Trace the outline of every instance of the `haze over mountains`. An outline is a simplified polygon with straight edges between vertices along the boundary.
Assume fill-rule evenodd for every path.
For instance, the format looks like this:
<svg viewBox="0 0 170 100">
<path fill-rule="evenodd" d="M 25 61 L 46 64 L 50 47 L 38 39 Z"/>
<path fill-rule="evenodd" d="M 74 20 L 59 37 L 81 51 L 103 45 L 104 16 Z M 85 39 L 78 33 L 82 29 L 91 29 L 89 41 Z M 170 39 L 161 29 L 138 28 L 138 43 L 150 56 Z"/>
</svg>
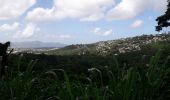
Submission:
<svg viewBox="0 0 170 100">
<path fill-rule="evenodd" d="M 26 41 L 24 42 L 12 42 L 11 45 L 12 48 L 60 48 L 66 46 L 66 44 L 64 44 L 56 42 L 48 42 L 34 41 Z"/>
</svg>

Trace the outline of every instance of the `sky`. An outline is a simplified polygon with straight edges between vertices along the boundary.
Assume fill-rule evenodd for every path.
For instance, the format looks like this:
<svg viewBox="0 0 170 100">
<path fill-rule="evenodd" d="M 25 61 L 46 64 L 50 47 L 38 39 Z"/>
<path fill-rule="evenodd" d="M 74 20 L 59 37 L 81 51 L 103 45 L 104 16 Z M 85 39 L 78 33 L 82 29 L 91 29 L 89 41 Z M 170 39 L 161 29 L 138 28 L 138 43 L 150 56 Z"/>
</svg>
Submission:
<svg viewBox="0 0 170 100">
<path fill-rule="evenodd" d="M 144 34 L 157 34 L 155 27 L 157 24 L 155 20 L 158 16 L 162 15 L 166 10 L 167 0 L 0 0 L 0 42 L 10 41 L 14 42 L 31 41 L 56 42 L 67 44 L 80 44 L 93 43 L 99 41 L 112 40 L 116 39 L 136 36 Z"/>
</svg>

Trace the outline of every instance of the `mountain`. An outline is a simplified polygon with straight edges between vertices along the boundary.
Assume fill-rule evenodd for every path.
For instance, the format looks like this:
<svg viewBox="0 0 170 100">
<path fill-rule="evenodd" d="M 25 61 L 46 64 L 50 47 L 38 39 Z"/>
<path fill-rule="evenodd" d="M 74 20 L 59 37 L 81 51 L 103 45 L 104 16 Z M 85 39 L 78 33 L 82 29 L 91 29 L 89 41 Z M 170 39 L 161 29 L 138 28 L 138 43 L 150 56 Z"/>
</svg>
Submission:
<svg viewBox="0 0 170 100">
<path fill-rule="evenodd" d="M 158 43 L 162 43 L 163 46 L 165 42 L 168 46 L 170 43 L 170 33 L 166 33 L 166 34 L 146 35 L 138 36 L 134 37 L 118 39 L 118 40 L 101 41 L 96 43 L 90 44 L 82 44 L 70 45 L 56 50 L 52 50 L 42 53 L 53 55 L 77 55 L 94 54 L 101 55 L 116 54 L 130 52 L 135 51 L 139 51 L 144 48 L 156 46 L 159 46 L 155 44 Z"/>
<path fill-rule="evenodd" d="M 12 42 L 11 45 L 12 48 L 60 48 L 66 46 L 66 44 L 57 43 L 53 42 L 48 42 L 34 41 L 27 41 L 25 42 Z"/>
</svg>

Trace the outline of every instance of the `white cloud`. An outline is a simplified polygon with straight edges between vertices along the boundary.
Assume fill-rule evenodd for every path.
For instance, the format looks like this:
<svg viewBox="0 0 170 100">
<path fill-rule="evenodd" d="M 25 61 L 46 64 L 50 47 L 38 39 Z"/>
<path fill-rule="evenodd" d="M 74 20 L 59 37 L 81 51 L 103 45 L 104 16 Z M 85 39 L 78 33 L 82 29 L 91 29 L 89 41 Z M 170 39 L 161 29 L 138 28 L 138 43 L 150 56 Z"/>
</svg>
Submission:
<svg viewBox="0 0 170 100">
<path fill-rule="evenodd" d="M 64 18 L 65 18 L 65 14 L 63 12 L 57 11 L 56 13 L 54 6 L 52 9 L 48 9 L 47 7 L 47 9 L 41 8 L 35 8 L 34 10 L 27 13 L 26 19 L 30 21 L 43 21 L 56 20 L 60 20 Z"/>
<path fill-rule="evenodd" d="M 150 4 L 152 5 L 154 10 L 157 11 L 161 12 L 165 12 L 167 8 L 167 0 L 150 0 Z"/>
<path fill-rule="evenodd" d="M 113 30 L 111 29 L 106 31 L 105 31 L 103 35 L 106 36 L 107 36 L 113 33 Z"/>
<path fill-rule="evenodd" d="M 29 8 L 34 4 L 36 3 L 36 0 L 0 0 L 0 20 L 4 20 L 8 19 L 15 18 L 21 15 Z"/>
<path fill-rule="evenodd" d="M 136 28 L 140 27 L 143 23 L 143 21 L 141 20 L 137 20 L 133 22 L 130 27 L 132 28 Z"/>
<path fill-rule="evenodd" d="M 98 27 L 94 29 L 94 33 L 97 33 L 101 31 L 102 30 Z"/>
<path fill-rule="evenodd" d="M 19 28 L 19 23 L 17 22 L 12 23 L 14 24 L 4 24 L 0 26 L 0 30 L 1 32 L 12 31 L 17 30 L 15 29 Z"/>
<path fill-rule="evenodd" d="M 112 7 L 115 3 L 115 0 L 71 0 L 53 0 L 54 4 L 53 4 L 52 8 L 36 8 L 31 11 L 27 13 L 26 19 L 30 21 L 42 21 L 57 20 L 61 20 L 65 18 L 71 18 L 78 19 L 82 21 L 95 21 L 104 18 L 111 20 L 118 20 L 129 19 L 134 17 L 138 15 L 144 11 L 150 9 L 156 11 L 161 11 L 159 12 L 165 11 L 167 3 L 167 1 L 165 0 L 123 0 L 111 9 L 108 8 Z M 107 13 L 107 14 L 104 13 L 108 12 Z"/>
<path fill-rule="evenodd" d="M 108 7 L 114 5 L 114 0 L 54 0 L 54 4 L 52 8 L 50 9 L 40 8 L 36 8 L 32 11 L 28 12 L 26 19 L 32 21 L 41 21 L 56 20 L 60 20 L 66 18 L 76 18 L 81 20 L 82 21 L 93 21 L 98 20 L 104 17 L 104 13 Z"/>
<path fill-rule="evenodd" d="M 167 1 L 168 0 L 123 0 L 113 8 L 108 11 L 107 14 L 107 19 L 112 20 L 120 20 L 129 19 L 134 17 L 138 15 L 145 10 L 149 9 L 157 11 L 164 11 L 166 9 Z"/>
<path fill-rule="evenodd" d="M 105 36 L 107 36 L 113 34 L 113 30 L 112 29 L 106 30 L 105 31 L 101 30 L 102 29 L 98 27 L 94 29 L 93 32 L 98 35 Z"/>
<path fill-rule="evenodd" d="M 13 33 L 7 34 L 11 41 L 12 40 L 16 40 L 16 39 L 20 41 L 26 41 L 24 40 L 31 41 L 37 40 L 44 41 L 52 41 L 50 42 L 55 41 L 64 40 L 73 38 L 71 35 L 65 34 L 58 35 L 54 34 L 46 34 L 42 33 L 40 29 L 37 24 L 33 23 L 27 23 L 23 29 L 21 30 L 15 30 L 15 32 L 16 33 L 12 34 Z"/>
<path fill-rule="evenodd" d="M 37 32 L 39 29 L 39 27 L 38 29 L 36 25 L 32 23 L 28 23 L 24 29 L 22 30 L 17 31 L 17 32 L 14 36 L 14 38 L 28 38 L 34 35 L 36 31 Z"/>
</svg>

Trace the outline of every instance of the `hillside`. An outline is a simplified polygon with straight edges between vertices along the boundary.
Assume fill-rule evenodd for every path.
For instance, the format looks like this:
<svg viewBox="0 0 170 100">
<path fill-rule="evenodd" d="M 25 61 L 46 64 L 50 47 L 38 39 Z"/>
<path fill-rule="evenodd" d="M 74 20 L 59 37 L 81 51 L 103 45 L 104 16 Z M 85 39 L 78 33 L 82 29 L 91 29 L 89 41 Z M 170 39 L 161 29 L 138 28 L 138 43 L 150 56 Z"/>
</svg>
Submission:
<svg viewBox="0 0 170 100">
<path fill-rule="evenodd" d="M 115 40 L 103 41 L 91 44 L 84 44 L 70 45 L 60 49 L 47 51 L 48 52 L 41 52 L 43 53 L 53 55 L 79 55 L 92 54 L 103 55 L 107 55 L 111 53 L 117 54 L 118 53 L 125 53 L 134 51 L 138 51 L 142 48 L 148 45 L 156 43 L 166 42 L 170 41 L 170 33 L 166 33 L 168 34 L 163 34 L 149 35 L 135 36 L 137 37 L 126 38 Z"/>
</svg>

